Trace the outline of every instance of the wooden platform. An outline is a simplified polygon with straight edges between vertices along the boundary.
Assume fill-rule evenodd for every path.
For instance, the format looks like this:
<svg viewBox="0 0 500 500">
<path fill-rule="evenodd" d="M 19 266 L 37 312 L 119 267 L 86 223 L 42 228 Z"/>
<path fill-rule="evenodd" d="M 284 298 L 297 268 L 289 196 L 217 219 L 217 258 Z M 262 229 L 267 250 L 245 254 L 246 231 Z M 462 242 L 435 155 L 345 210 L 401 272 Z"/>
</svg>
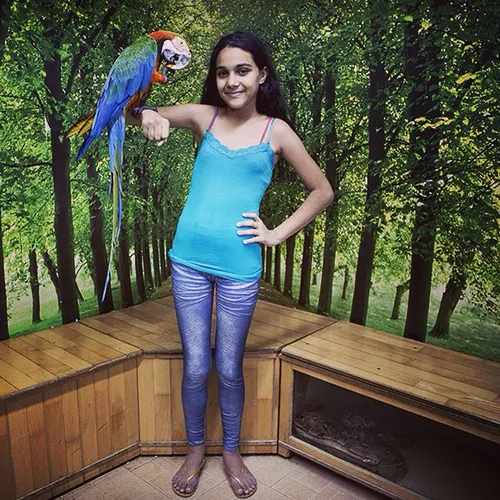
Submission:
<svg viewBox="0 0 500 500">
<path fill-rule="evenodd" d="M 138 455 L 185 453 L 187 445 L 181 399 L 182 354 L 172 297 L 166 297 L 126 309 L 5 341 L 0 344 L 0 495 L 2 500 L 18 498 L 50 498 Z M 277 356 L 282 347 L 335 322 L 334 319 L 259 301 L 248 338 L 244 362 L 244 371 L 247 402 L 241 431 L 241 450 L 248 453 L 277 453 L 277 439 L 279 391 L 279 361 Z M 222 433 L 219 411 L 217 380 L 214 369 L 209 380 L 209 398 L 206 435 L 208 453 L 221 453 Z"/>
<path fill-rule="evenodd" d="M 2 500 L 51 498 L 141 454 L 184 454 L 187 446 L 181 400 L 182 354 L 172 297 L 166 297 L 126 309 L 5 341 L 0 344 L 0 491 Z M 244 363 L 246 401 L 241 437 L 241 450 L 245 453 L 277 453 L 288 428 L 290 406 L 284 405 L 283 392 L 290 394 L 292 381 L 290 368 L 335 374 L 337 383 L 353 390 L 377 395 L 380 400 L 419 409 L 441 421 L 466 428 L 479 435 L 500 436 L 500 365 L 344 322 L 259 300 L 247 342 Z M 209 380 L 209 398 L 206 435 L 209 453 L 221 453 L 222 433 L 219 414 L 217 381 L 214 369 Z"/>
</svg>

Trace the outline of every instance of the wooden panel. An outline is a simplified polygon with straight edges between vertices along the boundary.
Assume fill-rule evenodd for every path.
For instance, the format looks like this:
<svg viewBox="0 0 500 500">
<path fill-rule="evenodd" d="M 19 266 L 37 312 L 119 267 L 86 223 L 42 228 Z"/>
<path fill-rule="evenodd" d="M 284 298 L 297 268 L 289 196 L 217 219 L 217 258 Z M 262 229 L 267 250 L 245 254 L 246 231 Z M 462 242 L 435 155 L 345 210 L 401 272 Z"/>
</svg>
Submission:
<svg viewBox="0 0 500 500">
<path fill-rule="evenodd" d="M 170 368 L 170 359 L 153 358 L 153 397 L 155 428 L 155 441 L 171 441 L 171 391 Z"/>
<path fill-rule="evenodd" d="M 140 434 L 140 441 L 155 441 L 155 412 L 151 410 L 154 409 L 154 388 L 152 382 L 154 378 L 154 367 L 152 358 L 141 357 L 141 358 L 138 362 L 138 380 L 139 402 Z"/>
<path fill-rule="evenodd" d="M 125 392 L 124 392 L 125 408 L 126 442 L 127 446 L 139 442 L 139 410 L 138 393 L 137 370 L 137 359 L 134 357 L 124 362 L 124 374 Z"/>
<path fill-rule="evenodd" d="M 122 364 L 119 364 L 109 367 L 109 390 L 110 406 L 111 432 L 112 452 L 116 452 L 125 448 L 127 444 L 126 439 L 125 408 L 125 389 L 124 368 Z"/>
<path fill-rule="evenodd" d="M 15 490 L 14 477 L 12 467 L 12 454 L 9 442 L 9 435 L 6 405 L 7 404 L 0 402 L 0 479 L 0 490 L 2 493 L 2 499 L 7 500 L 14 500 L 15 496 Z"/>
<path fill-rule="evenodd" d="M 28 420 L 25 403 L 22 399 L 7 405 L 9 434 L 10 436 L 10 444 L 14 479 L 15 481 L 16 497 L 24 495 L 34 490 L 34 484 Z"/>
<path fill-rule="evenodd" d="M 170 363 L 171 369 L 171 383 L 172 405 L 171 411 L 172 419 L 172 442 L 186 442 L 187 438 L 184 421 L 184 416 L 182 404 L 181 389 L 183 369 L 183 360 L 179 358 L 171 359 Z M 210 403 L 210 398 L 214 395 L 210 394 L 208 405 Z"/>
<path fill-rule="evenodd" d="M 77 384 L 77 380 L 71 380 L 64 383 L 61 387 L 61 401 L 64 418 L 60 425 L 64 424 L 64 432 L 66 447 L 65 451 L 68 473 L 72 473 L 82 468 L 82 450 L 79 407 L 78 401 Z"/>
<path fill-rule="evenodd" d="M 292 365 L 282 360 L 280 369 L 281 373 L 280 390 L 280 406 L 279 423 L 278 438 L 280 442 L 287 443 L 291 434 L 292 405 L 293 403 L 293 374 Z"/>
<path fill-rule="evenodd" d="M 44 420 L 43 401 L 43 394 L 39 392 L 23 399 L 26 406 L 26 412 L 30 444 L 31 463 L 33 474 L 33 484 L 35 489 L 41 488 L 49 483 L 49 475 L 47 455 L 47 447 L 45 430 L 46 424 Z"/>
<path fill-rule="evenodd" d="M 337 458 L 330 454 L 322 450 L 300 440 L 293 436 L 289 440 L 288 447 L 298 453 L 349 478 L 387 495 L 397 500 L 430 500 L 422 496 L 399 485 L 361 468 Z"/>
<path fill-rule="evenodd" d="M 67 451 L 64 420 L 64 408 L 62 400 L 62 388 L 60 384 L 46 388 L 44 391 L 44 417 L 46 424 L 46 437 L 50 476 L 50 482 L 55 481 L 68 475 L 67 456 Z"/>
<path fill-rule="evenodd" d="M 99 459 L 97 433 L 97 424 L 95 402 L 94 379 L 94 373 L 89 373 L 78 378 L 78 387 L 77 391 L 78 397 L 78 405 L 80 421 L 80 426 L 81 442 L 83 466 L 85 467 L 93 463 Z"/>
<path fill-rule="evenodd" d="M 320 326 L 326 326 L 338 321 L 337 319 L 320 315 L 306 311 L 295 309 L 270 302 L 262 300 L 258 300 L 256 307 L 256 314 L 259 315 L 260 311 L 270 311 L 276 314 L 281 314 L 285 315 L 316 324 Z"/>
<path fill-rule="evenodd" d="M 109 375 L 108 369 L 103 369 L 95 372 L 94 381 L 95 402 L 96 414 L 97 438 L 98 455 L 99 459 L 103 459 L 111 454 L 111 433 L 110 416 L 109 393 L 108 375 Z"/>
</svg>

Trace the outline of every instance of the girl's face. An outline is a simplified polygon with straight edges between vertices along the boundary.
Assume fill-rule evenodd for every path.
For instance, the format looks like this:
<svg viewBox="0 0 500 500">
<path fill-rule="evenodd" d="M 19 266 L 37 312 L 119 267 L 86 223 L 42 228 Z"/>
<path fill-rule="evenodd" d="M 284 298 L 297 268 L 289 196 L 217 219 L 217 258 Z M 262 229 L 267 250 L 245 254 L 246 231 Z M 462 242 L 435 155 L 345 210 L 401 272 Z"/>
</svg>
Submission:
<svg viewBox="0 0 500 500">
<path fill-rule="evenodd" d="M 259 85 L 265 81 L 267 74 L 267 68 L 259 69 L 255 62 L 251 53 L 236 47 L 227 47 L 222 49 L 217 58 L 216 67 L 216 81 L 218 91 L 223 101 L 232 109 L 240 109 L 249 105 L 255 105 Z"/>
</svg>

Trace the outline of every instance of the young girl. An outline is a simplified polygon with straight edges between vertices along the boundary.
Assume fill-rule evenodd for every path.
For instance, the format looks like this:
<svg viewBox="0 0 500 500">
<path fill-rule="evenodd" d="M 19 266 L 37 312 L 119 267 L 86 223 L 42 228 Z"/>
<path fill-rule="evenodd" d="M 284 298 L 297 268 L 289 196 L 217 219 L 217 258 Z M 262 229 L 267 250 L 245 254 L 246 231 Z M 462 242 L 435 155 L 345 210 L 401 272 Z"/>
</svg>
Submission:
<svg viewBox="0 0 500 500">
<path fill-rule="evenodd" d="M 242 366 L 245 344 L 258 294 L 262 263 L 259 242 L 272 248 L 305 226 L 333 200 L 333 193 L 329 183 L 288 123 L 275 69 L 264 43 L 256 35 L 237 31 L 222 38 L 214 48 L 200 104 L 188 104 L 141 110 L 140 121 L 145 136 L 161 144 L 166 141 L 170 127 L 188 128 L 192 131 L 199 146 L 193 170 L 190 190 L 169 255 L 172 262 L 172 286 L 184 357 L 182 396 L 189 451 L 185 461 L 172 480 L 173 492 L 184 497 L 191 496 L 196 490 L 205 452 L 204 434 L 207 399 L 207 381 L 211 367 L 211 317 L 214 291 L 216 295 L 216 318 L 215 365 L 219 380 L 219 396 L 223 429 L 223 462 L 234 494 L 241 499 L 254 495 L 257 488 L 256 479 L 243 463 L 238 449 L 244 402 L 244 384 Z M 261 199 L 271 179 L 273 167 L 282 156 L 296 171 L 310 193 L 297 211 L 276 228 L 268 229 L 258 214 Z M 128 123 L 140 123 L 129 117 Z"/>
</svg>

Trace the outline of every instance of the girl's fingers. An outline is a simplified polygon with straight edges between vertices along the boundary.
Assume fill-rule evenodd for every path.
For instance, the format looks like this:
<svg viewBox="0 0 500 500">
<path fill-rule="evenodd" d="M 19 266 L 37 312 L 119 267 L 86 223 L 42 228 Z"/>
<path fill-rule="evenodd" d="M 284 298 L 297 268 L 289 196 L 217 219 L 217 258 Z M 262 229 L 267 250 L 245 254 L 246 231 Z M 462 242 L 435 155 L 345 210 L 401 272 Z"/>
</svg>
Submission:
<svg viewBox="0 0 500 500">
<path fill-rule="evenodd" d="M 256 236 L 256 237 L 244 240 L 243 241 L 244 244 L 256 243 L 261 241 L 260 237 L 258 236 Z"/>
<path fill-rule="evenodd" d="M 240 235 L 258 235 L 258 231 L 255 229 L 251 229 L 247 230 L 243 230 L 237 231 L 237 234 Z"/>
</svg>

